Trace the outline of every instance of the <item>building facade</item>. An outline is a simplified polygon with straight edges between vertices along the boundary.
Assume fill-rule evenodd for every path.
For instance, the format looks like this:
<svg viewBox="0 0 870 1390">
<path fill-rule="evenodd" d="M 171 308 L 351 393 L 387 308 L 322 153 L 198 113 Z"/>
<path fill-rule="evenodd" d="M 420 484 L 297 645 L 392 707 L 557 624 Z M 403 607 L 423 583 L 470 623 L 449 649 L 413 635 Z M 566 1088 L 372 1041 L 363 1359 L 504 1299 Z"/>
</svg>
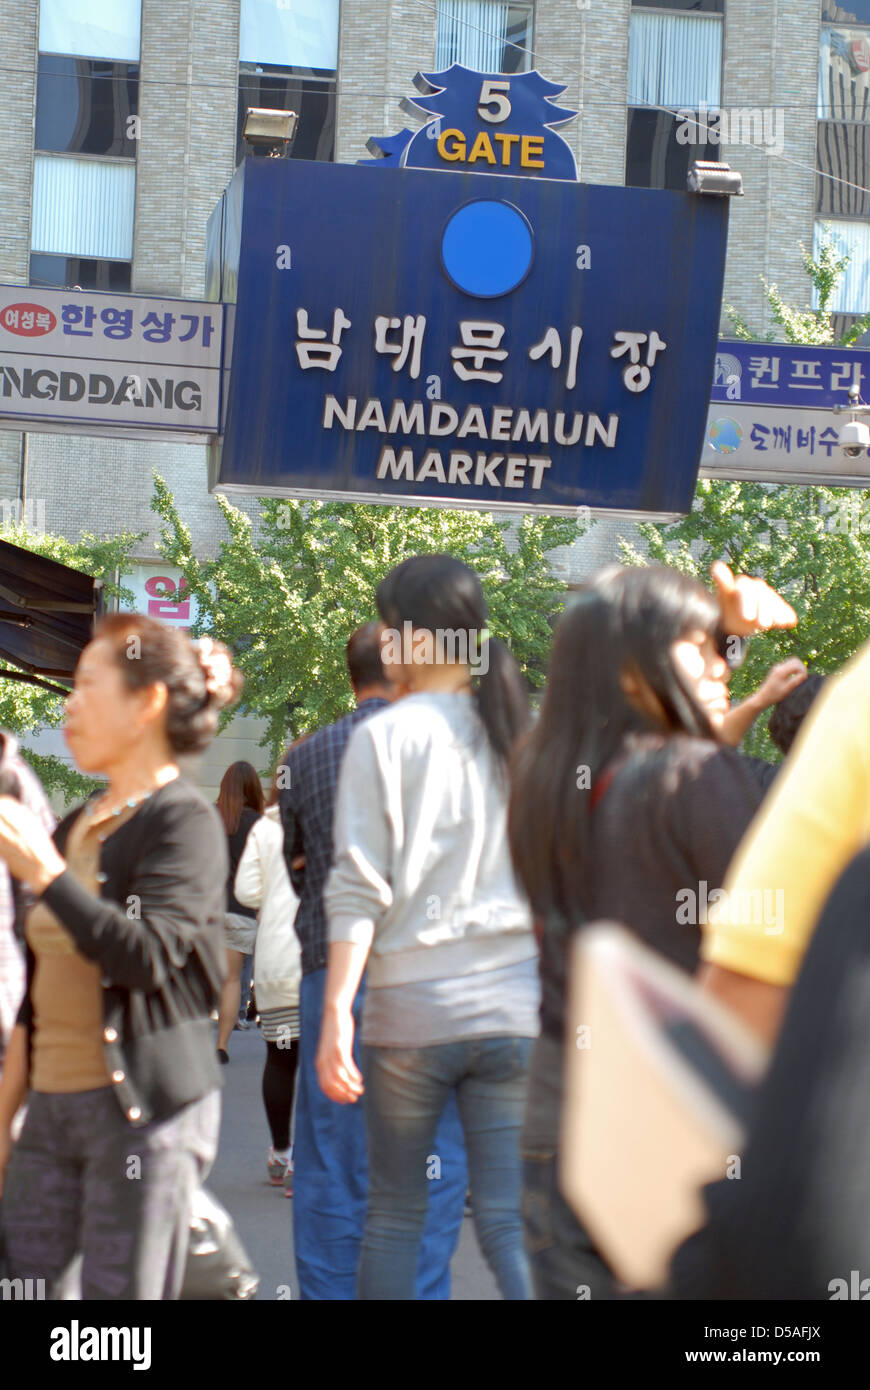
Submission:
<svg viewBox="0 0 870 1390">
<path fill-rule="evenodd" d="M 761 335 L 772 326 L 760 276 L 776 283 L 785 298 L 805 306 L 810 295 L 799 246 L 813 247 L 825 222 L 852 258 L 835 306 L 843 321 L 870 308 L 870 0 L 850 0 L 850 9 L 820 0 L 407 0 L 5 0 L 0 10 L 0 120 L 6 138 L 0 164 L 0 283 L 204 298 L 206 220 L 242 154 L 241 122 L 246 106 L 285 107 L 300 115 L 292 157 L 354 161 L 367 155 L 367 138 L 396 132 L 411 119 L 398 108 L 417 70 L 432 72 L 456 62 L 493 73 L 535 68 L 566 86 L 562 101 L 580 114 L 560 131 L 575 151 L 583 181 L 681 189 L 694 158 L 725 159 L 742 172 L 746 197 L 733 200 L 724 299 Z M 157 522 L 149 506 L 155 469 L 172 489 L 201 556 L 214 554 L 223 531 L 219 510 L 207 491 L 205 450 L 197 446 L 0 430 L 0 495 L 39 504 L 46 529 L 76 538 L 82 532 L 144 531 L 137 585 L 172 575 L 156 554 Z M 568 584 L 612 557 L 628 523 L 603 522 L 555 563 Z M 240 724 L 222 737 L 218 760 L 251 755 L 251 731 Z M 256 523 L 257 502 L 241 501 Z"/>
</svg>

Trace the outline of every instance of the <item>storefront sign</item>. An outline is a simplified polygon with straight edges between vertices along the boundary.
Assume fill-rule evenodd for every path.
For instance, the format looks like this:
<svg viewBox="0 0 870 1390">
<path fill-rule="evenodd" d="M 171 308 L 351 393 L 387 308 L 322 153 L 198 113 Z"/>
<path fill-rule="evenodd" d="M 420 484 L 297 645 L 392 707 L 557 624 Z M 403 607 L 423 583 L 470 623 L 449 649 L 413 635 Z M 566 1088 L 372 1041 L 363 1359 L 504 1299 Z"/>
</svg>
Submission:
<svg viewBox="0 0 870 1390">
<path fill-rule="evenodd" d="M 213 433 L 218 428 L 223 308 L 217 304 L 104 293 L 0 286 L 0 427 L 83 431 L 109 425 L 114 435 L 138 430 L 196 437 Z"/>
</svg>

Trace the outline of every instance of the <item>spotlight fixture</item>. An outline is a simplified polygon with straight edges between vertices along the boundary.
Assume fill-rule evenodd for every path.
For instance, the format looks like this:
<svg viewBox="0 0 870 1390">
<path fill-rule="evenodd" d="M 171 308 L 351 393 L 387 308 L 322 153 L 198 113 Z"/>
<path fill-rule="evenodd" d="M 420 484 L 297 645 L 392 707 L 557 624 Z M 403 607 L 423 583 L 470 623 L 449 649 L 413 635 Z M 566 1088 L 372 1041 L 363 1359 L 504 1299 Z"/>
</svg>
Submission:
<svg viewBox="0 0 870 1390">
<path fill-rule="evenodd" d="M 264 108 L 247 108 L 242 132 L 244 140 L 251 149 L 252 153 L 269 157 L 288 157 L 297 130 L 298 118 L 296 112 Z"/>
<path fill-rule="evenodd" d="M 739 172 L 731 170 L 730 165 L 726 163 L 695 160 L 688 175 L 687 185 L 689 191 L 707 195 L 720 196 L 744 196 L 742 176 Z"/>
</svg>

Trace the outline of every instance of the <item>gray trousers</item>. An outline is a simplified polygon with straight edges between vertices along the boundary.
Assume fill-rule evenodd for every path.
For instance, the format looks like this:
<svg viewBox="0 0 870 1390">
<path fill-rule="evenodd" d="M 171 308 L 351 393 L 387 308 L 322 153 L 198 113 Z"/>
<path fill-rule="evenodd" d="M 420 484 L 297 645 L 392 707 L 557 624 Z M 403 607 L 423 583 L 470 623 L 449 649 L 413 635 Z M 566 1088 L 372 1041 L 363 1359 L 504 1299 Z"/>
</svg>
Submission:
<svg viewBox="0 0 870 1390">
<path fill-rule="evenodd" d="M 83 1300 L 176 1300 L 184 1275 L 193 1194 L 215 1159 L 220 1123 L 220 1092 L 216 1090 L 167 1120 L 136 1128 L 127 1123 L 111 1087 L 70 1094 L 30 1093 L 24 1126 L 6 1169 L 2 1213 L 10 1278 L 44 1279 L 52 1297 L 63 1296 L 57 1282 L 76 1255 L 81 1255 L 80 1295 Z"/>
</svg>

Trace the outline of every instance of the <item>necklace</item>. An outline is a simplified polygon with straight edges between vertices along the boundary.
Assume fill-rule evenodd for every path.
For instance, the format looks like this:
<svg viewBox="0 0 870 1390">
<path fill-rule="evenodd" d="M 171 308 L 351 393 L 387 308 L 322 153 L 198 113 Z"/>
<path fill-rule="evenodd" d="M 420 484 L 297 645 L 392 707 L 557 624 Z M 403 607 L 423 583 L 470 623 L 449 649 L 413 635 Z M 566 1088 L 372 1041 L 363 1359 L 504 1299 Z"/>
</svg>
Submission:
<svg viewBox="0 0 870 1390">
<path fill-rule="evenodd" d="M 105 818 L 117 818 L 127 809 L 133 809 L 153 795 L 153 788 L 141 793 L 130 797 L 115 807 L 104 812 Z M 105 795 L 105 793 L 88 805 L 87 812 L 89 820 L 96 814 Z M 97 837 L 102 842 L 107 836 L 101 835 Z"/>
</svg>

